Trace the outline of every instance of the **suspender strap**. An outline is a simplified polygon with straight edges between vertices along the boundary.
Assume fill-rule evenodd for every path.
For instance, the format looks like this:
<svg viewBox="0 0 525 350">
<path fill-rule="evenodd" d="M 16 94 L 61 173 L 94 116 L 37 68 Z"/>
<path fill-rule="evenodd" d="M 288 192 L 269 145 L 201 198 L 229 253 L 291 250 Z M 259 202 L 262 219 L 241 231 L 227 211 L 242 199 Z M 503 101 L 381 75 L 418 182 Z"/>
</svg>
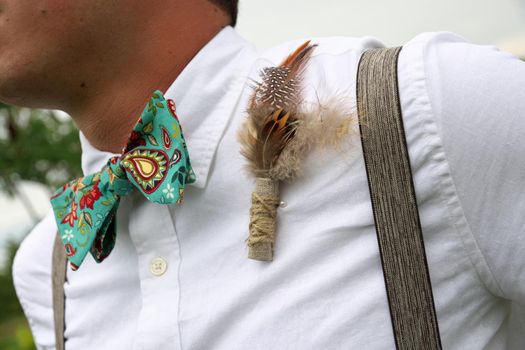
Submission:
<svg viewBox="0 0 525 350">
<path fill-rule="evenodd" d="M 65 302 L 64 285 L 66 278 L 66 274 L 67 262 L 65 250 L 59 235 L 57 233 L 54 244 L 52 262 L 52 292 L 54 317 L 56 350 L 64 350 L 65 344 L 64 334 L 65 326 Z"/>
<path fill-rule="evenodd" d="M 401 47 L 389 49 L 373 49 L 364 52 L 359 63 L 357 83 L 357 102 L 362 145 L 382 264 L 396 345 L 397 349 L 441 349 L 441 344 L 428 269 L 406 142 L 400 104 L 397 80 L 397 63 Z"/>
</svg>

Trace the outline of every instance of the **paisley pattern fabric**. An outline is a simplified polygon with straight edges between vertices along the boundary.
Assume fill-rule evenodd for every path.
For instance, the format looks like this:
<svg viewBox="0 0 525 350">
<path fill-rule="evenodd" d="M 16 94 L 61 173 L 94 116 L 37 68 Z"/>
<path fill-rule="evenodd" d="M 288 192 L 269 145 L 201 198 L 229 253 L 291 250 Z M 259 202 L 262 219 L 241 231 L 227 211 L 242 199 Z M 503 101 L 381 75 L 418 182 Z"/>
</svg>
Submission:
<svg viewBox="0 0 525 350">
<path fill-rule="evenodd" d="M 121 196 L 127 195 L 137 188 L 150 201 L 161 204 L 182 203 L 185 185 L 196 181 L 173 101 L 164 99 L 161 92 L 155 91 L 152 96 L 132 132 L 121 156 L 111 158 L 101 171 L 67 183 L 52 196 L 51 201 L 57 225 L 69 260 L 73 270 L 77 270 L 89 251 L 97 262 L 103 261 L 110 253 L 114 247 L 116 235 L 116 224 L 115 217 Z"/>
</svg>

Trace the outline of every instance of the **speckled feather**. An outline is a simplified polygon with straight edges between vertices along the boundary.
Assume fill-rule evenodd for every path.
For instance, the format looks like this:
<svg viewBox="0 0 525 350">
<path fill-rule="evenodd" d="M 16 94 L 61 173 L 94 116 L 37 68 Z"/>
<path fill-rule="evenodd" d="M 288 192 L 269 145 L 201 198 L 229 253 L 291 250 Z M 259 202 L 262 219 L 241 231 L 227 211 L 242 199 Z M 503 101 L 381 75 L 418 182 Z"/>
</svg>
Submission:
<svg viewBox="0 0 525 350">
<path fill-rule="evenodd" d="M 301 124 L 301 115 L 298 111 L 298 107 L 301 101 L 301 88 L 302 76 L 307 62 L 316 46 L 307 41 L 291 54 L 278 67 L 269 67 L 262 70 L 261 75 L 261 81 L 254 86 L 254 92 L 252 96 L 247 118 L 238 135 L 241 146 L 241 153 L 247 158 L 249 169 L 256 177 L 268 177 L 274 180 L 282 180 L 294 178 L 296 166 L 291 166 L 290 170 L 275 171 L 275 165 L 279 163 L 280 168 L 288 166 L 278 161 L 280 155 L 289 143 L 293 140 L 296 133 Z M 288 174 L 283 179 L 279 174 Z"/>
</svg>

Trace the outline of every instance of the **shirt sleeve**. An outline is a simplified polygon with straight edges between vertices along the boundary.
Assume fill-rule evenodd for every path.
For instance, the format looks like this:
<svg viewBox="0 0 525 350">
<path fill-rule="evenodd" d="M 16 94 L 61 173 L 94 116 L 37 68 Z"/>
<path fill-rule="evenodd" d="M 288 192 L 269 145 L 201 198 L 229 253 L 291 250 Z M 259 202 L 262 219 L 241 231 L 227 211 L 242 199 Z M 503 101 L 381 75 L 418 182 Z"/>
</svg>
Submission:
<svg viewBox="0 0 525 350">
<path fill-rule="evenodd" d="M 447 33 L 442 33 L 434 38 L 426 47 L 423 55 L 428 83 L 428 91 L 452 177 L 464 214 L 476 243 L 496 285 L 492 293 L 525 305 L 525 69 L 525 63 L 512 55 L 491 46 L 474 45 L 457 36 Z"/>
</svg>

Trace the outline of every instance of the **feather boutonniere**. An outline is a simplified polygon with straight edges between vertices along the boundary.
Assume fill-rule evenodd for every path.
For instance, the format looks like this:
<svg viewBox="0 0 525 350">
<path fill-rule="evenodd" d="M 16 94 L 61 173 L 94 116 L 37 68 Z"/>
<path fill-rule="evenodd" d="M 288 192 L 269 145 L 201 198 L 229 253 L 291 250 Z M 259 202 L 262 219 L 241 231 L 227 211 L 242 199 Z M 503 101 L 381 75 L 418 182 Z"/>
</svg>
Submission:
<svg viewBox="0 0 525 350">
<path fill-rule="evenodd" d="M 261 81 L 255 84 L 248 111 L 248 115 L 244 124 L 239 133 L 239 140 L 241 144 L 241 152 L 248 161 L 249 170 L 256 178 L 256 187 L 252 195 L 252 205 L 250 211 L 249 238 L 247 242 L 249 250 L 248 256 L 253 259 L 270 262 L 273 258 L 277 209 L 280 203 L 279 190 L 280 181 L 291 181 L 298 175 L 300 162 L 306 152 L 305 142 L 296 142 L 305 124 L 304 119 L 305 114 L 300 111 L 302 74 L 310 57 L 316 46 L 307 41 L 283 61 L 279 66 L 264 68 L 261 73 Z"/>
</svg>

